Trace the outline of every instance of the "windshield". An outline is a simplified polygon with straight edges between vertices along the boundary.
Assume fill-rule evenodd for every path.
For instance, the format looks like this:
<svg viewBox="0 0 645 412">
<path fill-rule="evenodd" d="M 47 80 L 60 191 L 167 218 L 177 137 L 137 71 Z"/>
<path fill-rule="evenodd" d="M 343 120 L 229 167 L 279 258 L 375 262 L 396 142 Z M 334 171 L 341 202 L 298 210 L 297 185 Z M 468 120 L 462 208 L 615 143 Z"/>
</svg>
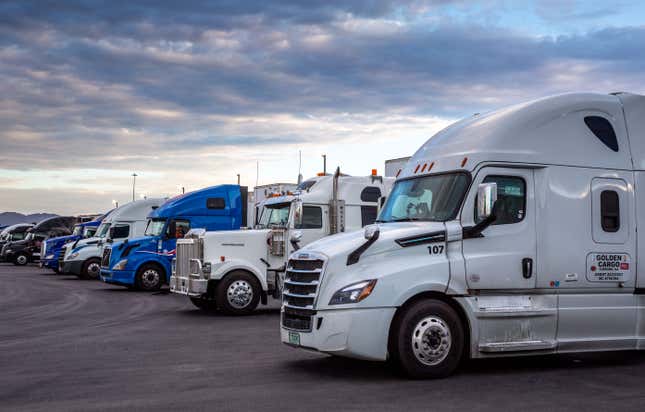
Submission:
<svg viewBox="0 0 645 412">
<path fill-rule="evenodd" d="M 72 235 L 75 236 L 81 236 L 83 232 L 83 227 L 79 225 L 77 225 L 76 227 L 75 225 Z"/>
<path fill-rule="evenodd" d="M 147 225 L 145 232 L 145 236 L 160 236 L 163 232 L 165 226 L 166 220 L 164 219 L 149 219 Z"/>
<path fill-rule="evenodd" d="M 281 203 L 279 204 L 265 205 L 259 223 L 259 227 L 263 228 L 267 228 L 271 226 L 277 226 L 286 227 L 288 222 L 289 214 L 290 207 L 291 203 Z"/>
<path fill-rule="evenodd" d="M 447 221 L 455 218 L 468 187 L 469 183 L 469 176 L 465 173 L 453 173 L 427 176 L 403 180 L 396 182 L 379 217 L 378 222 L 413 221 Z"/>
<path fill-rule="evenodd" d="M 31 232 L 29 233 L 28 233 L 26 237 L 23 239 L 28 240 L 33 240 L 35 236 L 36 235 L 32 232 Z"/>
<path fill-rule="evenodd" d="M 99 227 L 95 235 L 97 237 L 102 238 L 106 237 L 110 227 L 110 223 L 102 223 Z"/>
</svg>

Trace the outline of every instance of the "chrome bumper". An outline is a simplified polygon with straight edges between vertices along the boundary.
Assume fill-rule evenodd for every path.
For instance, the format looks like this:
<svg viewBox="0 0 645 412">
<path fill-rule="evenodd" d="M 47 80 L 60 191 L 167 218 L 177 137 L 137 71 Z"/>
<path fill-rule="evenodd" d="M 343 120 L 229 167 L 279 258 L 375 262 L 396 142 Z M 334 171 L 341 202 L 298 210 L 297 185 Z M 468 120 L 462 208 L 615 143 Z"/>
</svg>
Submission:
<svg viewBox="0 0 645 412">
<path fill-rule="evenodd" d="M 207 292 L 208 280 L 195 275 L 184 277 L 173 275 L 170 279 L 170 292 L 190 296 L 201 296 Z"/>
</svg>

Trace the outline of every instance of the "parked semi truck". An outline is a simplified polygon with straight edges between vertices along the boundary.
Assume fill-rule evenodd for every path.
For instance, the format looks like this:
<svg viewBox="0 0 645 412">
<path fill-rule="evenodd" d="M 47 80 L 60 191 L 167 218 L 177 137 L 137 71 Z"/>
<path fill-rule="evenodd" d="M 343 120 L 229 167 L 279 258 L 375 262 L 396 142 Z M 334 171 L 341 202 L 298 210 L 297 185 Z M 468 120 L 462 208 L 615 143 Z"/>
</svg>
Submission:
<svg viewBox="0 0 645 412">
<path fill-rule="evenodd" d="M 281 322 L 281 340 L 288 345 L 343 356 L 373 360 L 393 359 L 412 377 L 429 378 L 448 376 L 464 357 L 479 358 L 571 352 L 641 349 L 645 346 L 645 265 L 637 265 L 640 256 L 645 256 L 645 231 L 638 227 L 645 220 L 645 96 L 621 93 L 612 95 L 570 94 L 545 98 L 462 120 L 433 136 L 414 155 L 400 175 L 375 225 L 359 231 L 320 240 L 292 254 L 287 267 Z"/>
<path fill-rule="evenodd" d="M 0 261 L 3 261 L 2 256 L 2 249 L 4 245 L 12 241 L 17 241 L 22 240 L 26 237 L 28 229 L 32 228 L 35 224 L 25 223 L 20 223 L 5 227 L 0 233 Z"/>
<path fill-rule="evenodd" d="M 104 244 L 142 236 L 145 230 L 148 214 L 154 209 L 164 203 L 166 199 L 160 198 L 132 201 L 113 210 L 104 218 L 96 232 L 95 237 L 76 241 L 65 246 L 65 253 L 60 255 L 59 260 L 60 272 L 68 274 L 74 274 L 83 279 L 98 279 L 100 274 L 100 265 Z"/>
<path fill-rule="evenodd" d="M 274 183 L 270 184 L 262 185 L 254 187 L 250 201 L 253 205 L 252 215 L 253 217 L 253 224 L 248 226 L 255 227 L 258 223 L 263 209 L 263 205 L 266 200 L 273 197 L 288 195 L 292 193 L 297 189 L 298 185 L 294 183 Z"/>
<path fill-rule="evenodd" d="M 50 268 L 59 274 L 59 264 L 60 256 L 64 251 L 64 246 L 69 243 L 72 243 L 78 240 L 94 237 L 95 234 L 101 222 L 106 215 L 104 215 L 92 220 L 76 224 L 71 235 L 50 238 L 41 243 L 40 262 L 40 267 Z"/>
<path fill-rule="evenodd" d="M 14 263 L 16 265 L 22 266 L 32 262 L 38 261 L 40 257 L 41 243 L 50 238 L 67 235 L 71 233 L 76 221 L 75 217 L 68 216 L 66 217 L 57 216 L 43 220 L 27 230 L 27 234 L 24 239 L 9 242 L 4 245 L 1 253 L 2 260 Z"/>
<path fill-rule="evenodd" d="M 247 314 L 253 311 L 260 302 L 266 305 L 269 296 L 280 297 L 287 257 L 292 251 L 317 239 L 336 233 L 356 230 L 375 221 L 379 199 L 389 192 L 394 179 L 377 176 L 354 177 L 341 175 L 338 169 L 334 175 L 319 176 L 303 182 L 294 193 L 266 199 L 257 229 L 225 232 L 209 231 L 192 232 L 184 239 L 177 240 L 177 253 L 174 273 L 170 281 L 171 292 L 187 295 L 198 308 L 208 310 L 217 309 L 229 314 Z"/>
<path fill-rule="evenodd" d="M 248 226 L 248 191 L 246 187 L 235 185 L 218 185 L 185 194 L 169 200 L 157 209 L 152 210 L 148 216 L 147 225 L 144 236 L 107 244 L 103 251 L 101 273 L 101 279 L 107 283 L 117 284 L 149 291 L 158 290 L 162 285 L 168 283 L 171 272 L 171 263 L 175 256 L 176 242 L 193 228 L 199 228 L 207 230 L 233 230 Z"/>
</svg>

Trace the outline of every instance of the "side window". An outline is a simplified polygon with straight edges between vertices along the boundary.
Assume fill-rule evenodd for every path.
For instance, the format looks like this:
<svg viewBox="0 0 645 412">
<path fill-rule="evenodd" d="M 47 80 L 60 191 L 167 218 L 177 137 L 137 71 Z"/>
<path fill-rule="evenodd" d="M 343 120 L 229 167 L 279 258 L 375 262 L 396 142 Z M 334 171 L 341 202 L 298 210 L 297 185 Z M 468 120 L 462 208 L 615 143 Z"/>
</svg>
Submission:
<svg viewBox="0 0 645 412">
<path fill-rule="evenodd" d="M 362 225 L 363 227 L 372 224 L 376 221 L 378 212 L 378 207 L 374 206 L 361 206 L 361 213 Z"/>
<path fill-rule="evenodd" d="M 303 211 L 302 224 L 297 227 L 297 229 L 317 229 L 322 228 L 322 208 L 315 206 L 303 206 Z"/>
<path fill-rule="evenodd" d="M 368 202 L 378 202 L 378 200 L 381 196 L 381 192 L 379 187 L 366 187 L 362 190 L 361 197 L 360 195 L 361 201 Z"/>
<path fill-rule="evenodd" d="M 184 237 L 186 233 L 190 230 L 190 222 L 183 220 L 173 220 L 172 223 L 168 225 L 168 238 L 172 239 L 173 238 L 178 239 Z"/>
<path fill-rule="evenodd" d="M 126 224 L 121 224 L 123 225 L 117 225 L 113 226 L 110 230 L 111 231 L 110 236 L 113 239 L 118 239 L 127 238 L 129 235 L 130 226 Z"/>
<path fill-rule="evenodd" d="M 620 227 L 620 213 L 619 196 L 617 192 L 612 190 L 605 190 L 601 192 L 600 200 L 601 206 L 601 227 L 606 232 L 614 233 L 619 231 Z"/>
<path fill-rule="evenodd" d="M 221 197 L 217 197 L 213 198 L 208 198 L 207 201 L 207 205 L 206 205 L 208 209 L 225 209 L 226 205 L 225 199 Z"/>
<path fill-rule="evenodd" d="M 587 126 L 598 139 L 614 152 L 618 152 L 619 149 L 616 134 L 610 122 L 605 118 L 598 116 L 588 116 L 583 119 Z"/>
<path fill-rule="evenodd" d="M 491 175 L 486 177 L 482 183 L 497 183 L 497 209 L 498 211 L 497 218 L 493 225 L 514 224 L 523 220 L 526 212 L 526 184 L 523 178 L 510 176 L 495 176 Z"/>
</svg>

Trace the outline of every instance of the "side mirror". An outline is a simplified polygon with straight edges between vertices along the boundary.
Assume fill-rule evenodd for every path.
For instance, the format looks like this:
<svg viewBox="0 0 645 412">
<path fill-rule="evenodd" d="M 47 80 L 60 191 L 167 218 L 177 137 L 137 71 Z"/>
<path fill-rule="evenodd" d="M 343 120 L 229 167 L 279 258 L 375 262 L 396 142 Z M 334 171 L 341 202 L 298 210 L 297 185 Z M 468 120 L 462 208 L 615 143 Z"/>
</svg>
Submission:
<svg viewBox="0 0 645 412">
<path fill-rule="evenodd" d="M 302 225 L 303 215 L 303 205 L 301 200 L 295 200 L 293 201 L 294 213 L 294 227 L 299 229 Z"/>
<path fill-rule="evenodd" d="M 497 200 L 497 183 L 483 183 L 478 186 L 477 197 L 477 218 L 478 222 L 484 221 L 490 217 L 494 212 L 494 207 Z"/>
<path fill-rule="evenodd" d="M 176 233 L 177 225 L 176 221 L 171 220 L 168 226 L 167 237 L 167 238 L 172 239 L 176 237 Z"/>
</svg>

